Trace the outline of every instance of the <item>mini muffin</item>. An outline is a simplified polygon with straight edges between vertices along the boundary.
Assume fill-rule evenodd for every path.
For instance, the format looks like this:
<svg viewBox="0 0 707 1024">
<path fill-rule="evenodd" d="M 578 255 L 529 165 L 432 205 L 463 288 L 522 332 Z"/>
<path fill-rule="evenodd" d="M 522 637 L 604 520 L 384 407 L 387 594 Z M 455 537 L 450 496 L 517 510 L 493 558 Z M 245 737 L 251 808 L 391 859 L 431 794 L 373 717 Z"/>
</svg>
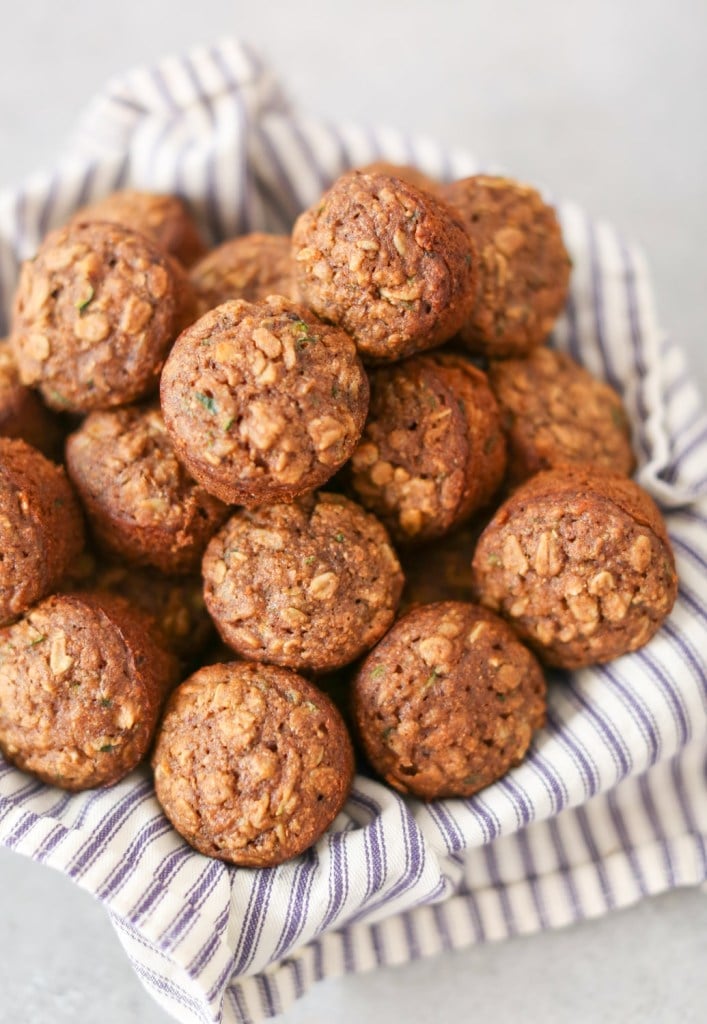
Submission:
<svg viewBox="0 0 707 1024">
<path fill-rule="evenodd" d="M 472 258 L 471 243 L 457 213 L 431 194 L 389 175 L 351 172 L 337 180 L 317 204 L 298 218 L 293 231 L 293 250 L 298 288 L 305 304 L 323 319 L 340 325 L 353 336 L 364 359 L 373 362 L 391 362 L 420 350 L 436 347 L 454 335 L 470 317 L 476 289 L 476 260 Z"/>
<path fill-rule="evenodd" d="M 143 570 L 131 566 L 111 564 L 96 565 L 90 580 L 90 589 L 120 596 L 132 606 L 152 616 L 163 634 L 166 646 L 184 663 L 191 664 L 202 653 L 215 637 L 215 631 L 204 602 L 201 576 L 167 577 L 155 571 Z"/>
<path fill-rule="evenodd" d="M 476 544 L 485 523 L 474 520 L 442 538 L 420 546 L 402 549 L 401 558 L 405 581 L 400 607 L 400 611 L 404 612 L 417 605 L 445 601 L 471 601 L 473 596 L 473 581 L 471 562 Z"/>
<path fill-rule="evenodd" d="M 439 353 L 411 358 L 394 366 L 378 368 L 371 375 L 371 398 L 369 414 L 360 443 L 352 458 L 351 484 L 360 502 L 382 519 L 396 541 L 402 544 L 428 540 L 449 532 L 489 500 L 502 482 L 506 464 L 505 445 L 497 405 L 484 374 L 460 356 Z"/>
<path fill-rule="evenodd" d="M 176 259 L 185 267 L 190 267 L 206 253 L 206 246 L 195 222 L 182 199 L 177 196 L 150 193 L 132 190 L 117 191 L 81 209 L 72 218 L 73 222 L 99 221 L 115 223 L 139 232 L 152 240 L 164 251 Z"/>
<path fill-rule="evenodd" d="M 566 467 L 541 473 L 522 484 L 496 513 L 480 538 L 473 561 L 475 588 L 482 603 L 507 618 L 519 636 L 530 644 L 546 664 L 572 669 L 603 662 L 644 646 L 673 608 L 678 584 L 674 560 L 663 519 L 649 495 L 630 479 L 591 467 Z"/>
<path fill-rule="evenodd" d="M 22 439 L 50 458 L 60 455 L 63 440 L 61 428 L 57 420 L 44 405 L 37 394 L 20 382 L 17 366 L 8 341 L 0 341 L 0 436 Z"/>
<path fill-rule="evenodd" d="M 524 758 L 534 731 L 545 725 L 545 680 L 536 660 L 501 619 L 473 604 L 461 602 L 443 602 L 417 607 L 401 618 L 360 667 L 353 685 L 353 707 L 356 729 L 372 768 L 397 790 L 429 800 L 441 797 L 467 797 L 495 781 Z"/>
<path fill-rule="evenodd" d="M 29 611 L 20 621 L 0 631 L 0 751 L 18 767 L 47 783 L 74 791 L 113 784 L 134 768 L 147 752 L 166 692 L 176 680 L 176 663 L 154 636 L 152 620 L 109 594 L 52 595 Z"/>
<path fill-rule="evenodd" d="M 393 622 L 403 583 L 403 574 L 384 527 L 372 516 L 343 496 L 318 492 L 292 503 L 236 512 L 210 542 L 203 561 L 204 594 L 207 607 L 224 641 L 243 656 L 303 670 L 327 671 L 349 663 L 376 643 Z"/>
<path fill-rule="evenodd" d="M 63 470 L 20 439 L 0 438 L 0 624 L 8 622 L 56 588 L 70 564 L 80 554 L 84 541 L 83 519 L 77 500 Z"/>
<path fill-rule="evenodd" d="M 176 830 L 201 853 L 245 867 L 272 867 L 305 851 L 325 832 L 344 804 L 353 778 L 353 753 L 347 731 L 339 713 L 327 697 L 294 672 L 264 664 L 228 663 L 204 667 L 183 683 L 171 696 L 158 736 L 153 759 L 157 797 Z"/>
<path fill-rule="evenodd" d="M 34 260 L 24 263 L 15 302 L 11 340 L 22 383 L 38 387 L 49 407 L 63 411 L 84 412 L 117 406 L 139 399 L 156 389 L 164 358 L 180 330 L 195 318 L 195 297 L 185 272 L 150 240 L 122 226 L 100 222 L 71 224 L 46 236 Z"/>
<path fill-rule="evenodd" d="M 563 242 L 560 226 L 553 208 L 546 204 L 535 189 L 506 178 L 477 175 L 441 187 L 443 196 L 460 211 L 478 254 L 478 295 L 473 310 L 460 332 L 460 338 L 471 351 L 491 357 L 521 356 L 545 341 L 566 301 L 571 263 Z"/>
<path fill-rule="evenodd" d="M 289 236 L 254 233 L 227 241 L 204 256 L 191 270 L 191 280 L 205 312 L 231 299 L 240 299 L 256 303 L 276 294 L 297 301 L 298 295 L 294 280 L 294 271 L 291 254 L 291 242 Z"/>
<path fill-rule="evenodd" d="M 251 304 L 241 300 L 227 302 L 207 314 L 180 336 L 166 363 L 161 380 L 161 399 L 165 422 L 177 454 L 189 472 L 206 490 L 228 503 L 251 505 L 287 500 L 322 485 L 350 457 L 361 434 L 368 406 L 368 381 L 351 338 L 341 330 L 321 323 L 302 307 L 280 296 L 271 296 L 262 303 Z"/>
<path fill-rule="evenodd" d="M 440 182 L 430 177 L 412 165 L 400 165 L 380 160 L 356 169 L 360 174 L 371 175 L 377 175 L 381 174 L 399 179 L 421 190 L 433 193 L 438 193 L 440 186 Z"/>
<path fill-rule="evenodd" d="M 67 469 L 81 499 L 94 537 L 103 550 L 136 565 L 150 565 L 166 573 L 178 574 L 198 571 L 206 543 L 227 515 L 227 507 L 197 484 L 187 473 L 175 455 L 159 408 L 131 408 L 91 413 L 67 440 L 66 451 Z"/>
<path fill-rule="evenodd" d="M 631 448 L 629 422 L 619 396 L 609 385 L 595 378 L 566 354 L 540 347 L 524 358 L 491 362 L 489 369 L 489 382 L 499 404 L 508 443 L 508 474 L 510 483 L 516 484 L 541 470 L 567 463 L 592 463 L 621 474 L 630 475 L 635 467 L 635 459 Z"/>
</svg>

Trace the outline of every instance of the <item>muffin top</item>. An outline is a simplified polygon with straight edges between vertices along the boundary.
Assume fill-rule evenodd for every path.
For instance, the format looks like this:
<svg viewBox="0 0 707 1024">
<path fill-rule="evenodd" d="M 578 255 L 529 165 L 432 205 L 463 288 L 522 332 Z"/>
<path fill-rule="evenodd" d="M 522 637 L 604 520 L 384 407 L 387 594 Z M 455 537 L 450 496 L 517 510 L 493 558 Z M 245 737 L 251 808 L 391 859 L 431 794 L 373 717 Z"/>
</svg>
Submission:
<svg viewBox="0 0 707 1024">
<path fill-rule="evenodd" d="M 323 484 L 347 460 L 357 443 L 368 408 L 368 382 L 351 338 L 343 331 L 320 322 L 304 308 L 276 295 L 253 305 L 241 300 L 227 302 L 204 316 L 182 334 L 169 355 L 162 375 L 161 396 L 164 419 L 177 453 L 189 471 L 206 489 L 228 503 L 253 504 L 286 500 Z"/>
<path fill-rule="evenodd" d="M 412 353 L 439 345 L 453 335 L 469 317 L 475 296 L 475 265 L 470 240 L 456 212 L 432 195 L 389 175 L 352 172 L 340 178 L 315 206 L 301 215 L 293 228 L 293 250 L 298 286 L 304 302 L 319 316 L 346 329 L 353 336 L 363 358 L 368 361 L 394 361 Z"/>
</svg>

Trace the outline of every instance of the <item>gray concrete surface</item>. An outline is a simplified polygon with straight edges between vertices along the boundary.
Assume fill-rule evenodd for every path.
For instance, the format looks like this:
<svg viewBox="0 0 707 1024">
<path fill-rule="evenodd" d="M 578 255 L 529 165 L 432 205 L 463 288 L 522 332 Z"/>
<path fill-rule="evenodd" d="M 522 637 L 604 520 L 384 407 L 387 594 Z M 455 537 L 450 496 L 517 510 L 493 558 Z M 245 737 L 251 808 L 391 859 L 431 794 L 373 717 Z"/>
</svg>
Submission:
<svg viewBox="0 0 707 1024">
<path fill-rule="evenodd" d="M 108 76 L 134 64 L 228 33 L 241 35 L 269 59 L 293 95 L 313 113 L 393 125 L 430 134 L 581 202 L 593 214 L 606 216 L 644 246 L 652 266 L 661 323 L 689 352 L 696 380 L 707 394 L 705 323 L 707 208 L 707 8 L 702 0 L 570 3 L 559 0 L 468 2 L 461 0 L 357 0 L 356 5 L 303 0 L 297 3 L 202 1 L 188 5 L 130 0 L 111 5 L 79 0 L 33 0 L 3 7 L 7 26 L 0 72 L 0 185 L 11 183 L 51 159 L 84 103 Z M 426 963 L 321 985 L 285 1017 L 286 1024 L 425 1022 L 492 1018 L 495 1024 L 529 1022 L 691 1024 L 707 1017 L 707 898 L 695 892 L 678 892 L 570 930 L 451 955 Z M 101 909 L 58 875 L 0 850 L 0 1024 L 166 1023 L 168 1018 L 143 994 Z"/>
</svg>

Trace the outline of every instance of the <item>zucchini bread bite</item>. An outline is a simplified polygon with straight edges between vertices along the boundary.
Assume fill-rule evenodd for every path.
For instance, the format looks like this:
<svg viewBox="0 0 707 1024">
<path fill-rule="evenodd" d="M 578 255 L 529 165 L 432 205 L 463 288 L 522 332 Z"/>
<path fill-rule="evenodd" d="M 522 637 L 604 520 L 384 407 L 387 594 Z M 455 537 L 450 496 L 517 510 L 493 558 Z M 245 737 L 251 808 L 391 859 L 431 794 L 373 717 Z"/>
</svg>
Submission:
<svg viewBox="0 0 707 1024">
<path fill-rule="evenodd" d="M 662 516 L 649 495 L 630 479 L 590 467 L 565 467 L 540 473 L 520 486 L 498 510 L 480 538 L 473 560 L 475 590 L 483 604 L 507 618 L 520 637 L 531 645 L 546 664 L 572 669 L 607 661 L 645 645 L 672 609 L 678 591 L 674 559 Z"/>
<path fill-rule="evenodd" d="M 46 782 L 72 791 L 113 784 L 134 768 L 147 752 L 167 689 L 176 682 L 176 662 L 156 638 L 153 619 L 131 608 L 126 602 L 105 593 L 59 594 L 42 601 L 15 624 L 0 630 L 0 750 L 11 762 Z"/>
<path fill-rule="evenodd" d="M 619 395 L 608 384 L 595 378 L 566 354 L 541 346 L 524 358 L 493 361 L 488 368 L 489 382 L 498 402 L 508 442 L 508 477 L 511 484 L 518 483 L 539 471 L 566 463 L 593 463 L 605 469 L 629 476 L 635 467 L 635 458 L 631 447 L 629 422 Z"/>
<path fill-rule="evenodd" d="M 351 744 L 342 717 L 328 698 L 299 675 L 276 666 L 230 662 L 205 666 L 177 688 L 169 701 L 156 743 L 153 762 L 157 798 L 177 831 L 201 853 L 243 866 L 272 867 L 306 850 L 325 832 L 344 804 L 352 782 L 354 764 Z"/>
<path fill-rule="evenodd" d="M 304 302 L 322 319 L 340 325 L 352 335 L 364 360 L 388 362 L 441 344 L 454 335 L 471 314 L 476 288 L 476 262 L 468 236 L 456 212 L 434 196 L 398 178 L 380 174 L 369 175 L 353 171 L 338 179 L 313 208 L 300 215 L 293 229 L 293 254 L 296 266 L 297 285 Z"/>
<path fill-rule="evenodd" d="M 207 311 L 229 300 L 240 299 L 257 303 L 271 295 L 281 295 L 297 302 L 298 295 L 294 279 L 294 270 L 291 253 L 291 242 L 289 236 L 253 233 L 226 241 L 203 257 L 191 270 L 190 277 L 203 309 Z"/>
<path fill-rule="evenodd" d="M 51 459 L 58 456 L 62 447 L 63 435 L 58 421 L 44 405 L 36 392 L 21 383 L 15 359 L 8 341 L 4 340 L 0 342 L 0 436 L 22 439 Z"/>
<path fill-rule="evenodd" d="M 497 405 L 484 374 L 459 355 L 435 353 L 409 359 L 393 366 L 377 368 L 371 375 L 371 398 L 369 414 L 361 440 L 351 460 L 351 485 L 362 504 L 379 516 L 400 544 L 425 541 L 445 534 L 490 500 L 502 481 L 506 463 L 505 446 Z"/>
<path fill-rule="evenodd" d="M 205 603 L 224 641 L 244 657 L 317 672 L 331 670 L 351 662 L 378 641 L 392 623 L 404 581 L 400 566 L 384 527 L 374 517 L 341 495 L 320 492 L 302 497 L 294 503 L 236 512 L 209 544 L 203 562 Z"/>
<path fill-rule="evenodd" d="M 475 304 L 460 332 L 460 338 L 471 351 L 491 357 L 521 356 L 545 341 L 566 301 L 571 263 L 563 242 L 560 226 L 554 209 L 545 203 L 535 189 L 507 178 L 477 175 L 441 187 L 443 197 L 460 212 L 478 254 L 478 292 Z"/>
<path fill-rule="evenodd" d="M 395 788 L 427 800 L 448 796 L 467 797 L 501 777 L 524 757 L 534 732 L 545 722 L 545 681 L 537 661 L 503 621 L 477 605 L 461 602 L 443 602 L 416 607 L 401 618 L 361 665 L 353 685 L 353 710 L 358 735 L 373 769 Z"/>
<path fill-rule="evenodd" d="M 33 260 L 24 262 L 15 299 L 11 340 L 22 383 L 37 387 L 49 406 L 60 411 L 85 412 L 127 404 L 156 390 L 165 356 L 178 333 L 193 320 L 196 312 L 193 290 L 183 269 L 148 238 L 120 225 L 102 222 L 72 223 L 46 236 Z"/>
<path fill-rule="evenodd" d="M 102 549 L 135 565 L 149 565 L 169 574 L 197 572 L 208 540 L 227 515 L 227 507 L 192 480 L 176 457 L 158 407 L 133 407 L 90 414 L 67 440 L 66 451 L 67 469 L 80 497 L 94 537 Z"/>
<path fill-rule="evenodd" d="M 47 459 L 38 451 L 19 439 L 0 438 L 0 624 L 10 621 L 57 587 L 68 568 L 81 551 L 84 543 L 84 527 L 80 508 L 64 470 Z"/>
<path fill-rule="evenodd" d="M 161 378 L 161 399 L 164 419 L 178 457 L 192 476 L 207 490 L 227 503 L 250 505 L 288 500 L 324 484 L 351 455 L 360 436 L 368 407 L 368 381 L 351 339 L 343 330 L 320 323 L 308 310 L 280 296 L 271 296 L 257 305 L 240 300 L 224 303 L 198 320 L 179 337 L 168 358 Z"/>
<path fill-rule="evenodd" d="M 204 255 L 206 247 L 195 222 L 182 199 L 172 194 L 157 194 L 133 190 L 121 190 L 113 193 L 79 210 L 72 218 L 73 222 L 99 221 L 115 223 L 138 232 L 148 237 L 162 250 L 175 258 L 185 267 L 189 267 Z"/>
</svg>

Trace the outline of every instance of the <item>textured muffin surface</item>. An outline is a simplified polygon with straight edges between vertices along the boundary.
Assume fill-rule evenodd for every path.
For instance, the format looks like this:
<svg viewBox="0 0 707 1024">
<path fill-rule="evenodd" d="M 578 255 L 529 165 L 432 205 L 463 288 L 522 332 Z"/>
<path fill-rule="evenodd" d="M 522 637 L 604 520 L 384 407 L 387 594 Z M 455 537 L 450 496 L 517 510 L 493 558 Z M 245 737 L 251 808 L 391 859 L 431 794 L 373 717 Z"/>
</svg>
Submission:
<svg viewBox="0 0 707 1024">
<path fill-rule="evenodd" d="M 200 852 L 244 866 L 273 866 L 306 850 L 327 829 L 347 798 L 353 775 L 353 753 L 346 729 L 336 708 L 324 694 L 294 672 L 270 665 L 233 663 L 206 666 L 184 682 L 172 695 L 161 726 L 153 758 L 157 798 L 177 830 Z"/>
<path fill-rule="evenodd" d="M 218 306 L 181 335 L 168 358 L 161 380 L 161 399 L 164 418 L 178 456 L 190 472 L 207 490 L 228 503 L 250 505 L 289 499 L 323 484 L 349 457 L 358 441 L 368 407 L 368 382 L 350 336 L 339 329 L 320 323 L 307 310 L 281 297 L 272 296 L 258 305 L 237 300 Z"/>
<path fill-rule="evenodd" d="M 404 615 L 363 663 L 354 682 L 353 699 L 355 724 L 367 755 L 376 772 L 398 790 L 428 799 L 446 796 L 469 796 L 502 776 L 526 754 L 533 732 L 545 723 L 545 681 L 536 660 L 501 619 L 476 605 L 460 602 L 443 602 L 418 607 Z"/>
</svg>

